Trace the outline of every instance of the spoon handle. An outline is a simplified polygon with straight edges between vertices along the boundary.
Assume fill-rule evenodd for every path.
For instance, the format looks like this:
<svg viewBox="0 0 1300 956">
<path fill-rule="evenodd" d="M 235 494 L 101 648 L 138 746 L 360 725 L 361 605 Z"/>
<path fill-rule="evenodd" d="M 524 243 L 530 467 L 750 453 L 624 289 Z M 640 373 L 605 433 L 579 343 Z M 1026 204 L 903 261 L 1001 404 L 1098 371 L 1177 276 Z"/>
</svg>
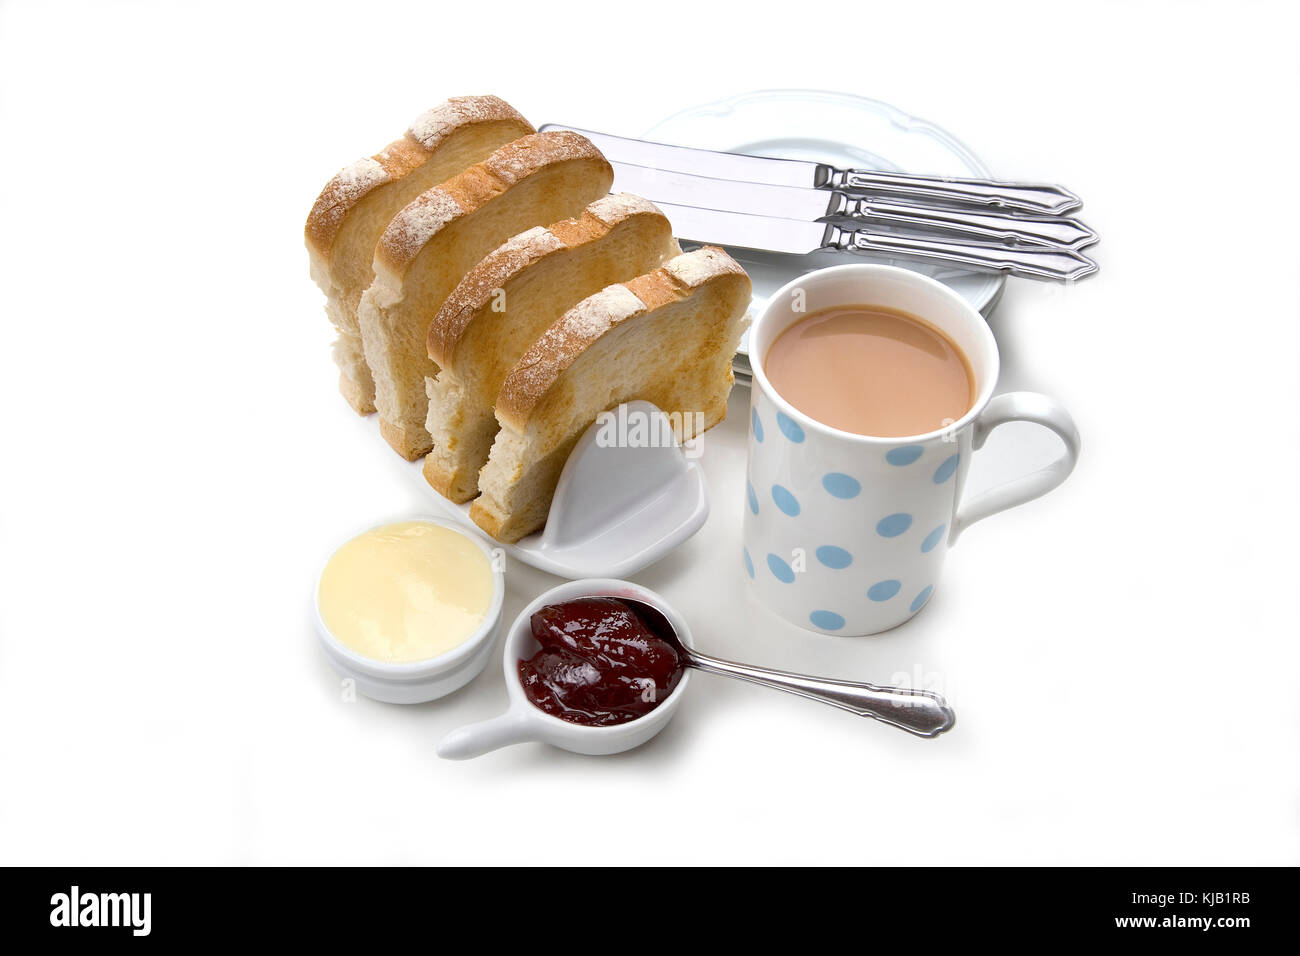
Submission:
<svg viewBox="0 0 1300 956">
<path fill-rule="evenodd" d="M 880 687 L 872 684 L 811 677 L 717 659 L 692 652 L 689 663 L 700 670 L 744 680 L 826 703 L 858 715 L 872 718 L 922 737 L 934 737 L 951 729 L 955 721 L 955 714 L 940 695 L 928 691 L 894 687 Z"/>
<path fill-rule="evenodd" d="M 442 739 L 437 748 L 437 755 L 445 759 L 460 760 L 473 758 L 507 746 L 536 739 L 532 723 L 521 709 L 512 709 L 497 717 L 454 729 Z"/>
</svg>

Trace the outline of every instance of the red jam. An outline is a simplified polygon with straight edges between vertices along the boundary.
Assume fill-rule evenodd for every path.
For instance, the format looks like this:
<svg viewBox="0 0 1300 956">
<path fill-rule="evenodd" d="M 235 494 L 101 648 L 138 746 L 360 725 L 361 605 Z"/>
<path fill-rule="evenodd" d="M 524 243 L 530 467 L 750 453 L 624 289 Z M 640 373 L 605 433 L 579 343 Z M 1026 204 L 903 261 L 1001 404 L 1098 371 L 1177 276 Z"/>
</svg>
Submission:
<svg viewBox="0 0 1300 956">
<path fill-rule="evenodd" d="M 519 661 L 519 676 L 528 699 L 545 712 L 575 724 L 597 726 L 621 724 L 647 714 L 671 693 L 681 678 L 682 666 L 674 646 L 654 634 L 645 621 L 626 604 L 612 597 L 587 597 L 541 608 L 530 619 L 532 634 L 542 647 L 531 659 Z"/>
</svg>

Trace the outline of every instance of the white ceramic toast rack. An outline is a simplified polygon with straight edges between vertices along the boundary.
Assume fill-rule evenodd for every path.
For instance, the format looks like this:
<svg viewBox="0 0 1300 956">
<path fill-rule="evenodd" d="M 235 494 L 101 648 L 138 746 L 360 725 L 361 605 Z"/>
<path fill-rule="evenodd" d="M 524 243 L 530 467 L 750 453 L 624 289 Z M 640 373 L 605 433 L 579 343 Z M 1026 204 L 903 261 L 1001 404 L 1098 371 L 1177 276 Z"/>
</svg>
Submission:
<svg viewBox="0 0 1300 956">
<path fill-rule="evenodd" d="M 623 405 L 588 428 L 571 453 L 562 472 L 544 529 L 513 544 L 496 543 L 511 557 L 548 572 L 568 578 L 625 577 L 663 557 L 697 531 L 707 519 L 709 508 L 707 489 L 699 462 L 674 442 L 668 416 L 650 402 L 634 401 Z M 422 462 L 402 463 L 439 510 L 467 528 L 482 534 L 469 516 L 469 504 L 455 505 L 433 489 L 422 476 Z"/>
</svg>

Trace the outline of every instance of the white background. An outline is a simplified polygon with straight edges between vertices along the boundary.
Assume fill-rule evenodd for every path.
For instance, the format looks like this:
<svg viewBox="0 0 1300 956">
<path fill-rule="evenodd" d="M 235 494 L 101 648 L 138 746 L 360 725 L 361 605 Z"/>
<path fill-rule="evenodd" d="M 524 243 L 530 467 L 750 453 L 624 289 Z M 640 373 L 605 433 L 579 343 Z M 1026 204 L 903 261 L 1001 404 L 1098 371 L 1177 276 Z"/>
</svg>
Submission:
<svg viewBox="0 0 1300 956">
<path fill-rule="evenodd" d="M 336 6 L 0 3 L 0 315 L 0 449 L 0 860 L 7 863 L 394 862 L 1295 863 L 1300 856 L 1296 604 L 1298 347 L 1297 20 L 1281 3 L 904 5 L 526 3 L 387 5 L 360 1 Z M 738 550 L 743 403 L 707 445 L 715 513 L 699 536 L 636 579 L 665 593 L 693 622 L 700 645 L 721 655 L 822 674 L 938 685 L 961 714 L 954 733 L 930 742 L 788 696 L 700 675 L 670 728 L 640 751 L 597 760 L 529 744 L 463 764 L 439 761 L 433 745 L 451 727 L 495 714 L 505 702 L 499 663 L 454 697 L 416 708 L 343 701 L 307 621 L 312 575 L 332 543 L 377 518 L 422 509 L 420 495 L 337 395 L 321 294 L 309 280 L 300 230 L 317 190 L 340 165 L 383 146 L 423 109 L 450 95 L 497 92 L 537 123 L 559 119 L 635 135 L 674 111 L 752 88 L 828 88 L 878 98 L 948 127 L 1003 177 L 1062 181 L 1085 198 L 1104 271 L 1070 293 L 1014 280 L 992 321 L 1007 364 L 1003 386 L 1047 390 L 1073 410 L 1085 439 L 1078 472 L 1055 494 L 974 528 L 954 550 L 932 606 L 906 627 L 874 639 L 827 638 L 784 627 L 744 598 Z M 555 579 L 512 566 L 506 615 Z"/>
</svg>

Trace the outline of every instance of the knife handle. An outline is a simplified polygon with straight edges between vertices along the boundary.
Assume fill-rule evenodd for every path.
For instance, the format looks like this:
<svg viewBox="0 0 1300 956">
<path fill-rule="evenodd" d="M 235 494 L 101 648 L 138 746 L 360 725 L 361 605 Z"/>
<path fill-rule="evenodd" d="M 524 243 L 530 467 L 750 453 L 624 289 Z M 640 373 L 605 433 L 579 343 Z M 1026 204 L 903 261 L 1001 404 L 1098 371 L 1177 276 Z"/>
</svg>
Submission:
<svg viewBox="0 0 1300 956">
<path fill-rule="evenodd" d="M 882 195 L 915 197 L 933 202 L 967 204 L 1000 207 L 1047 215 L 1060 215 L 1081 207 L 1082 201 L 1074 194 L 1058 185 L 1017 183 L 988 180 L 915 175 L 851 169 L 841 170 L 823 164 L 818 167 L 816 185 L 823 188 L 839 189 L 854 195 L 878 196 Z"/>
<path fill-rule="evenodd" d="M 891 204 L 864 198 L 853 198 L 841 193 L 835 193 L 838 202 L 832 203 L 830 216 L 874 221 L 930 231 L 938 229 L 1002 241 L 1022 241 L 1036 244 L 1078 249 L 1097 241 L 1097 235 L 1078 219 L 963 210 L 914 204 L 909 206 Z"/>
<path fill-rule="evenodd" d="M 1005 247 L 917 238 L 888 234 L 875 234 L 859 229 L 846 229 L 834 223 L 829 223 L 822 247 L 848 251 L 907 257 L 953 263 L 980 271 L 1007 273 L 1021 277 L 1049 280 L 1076 280 L 1099 271 L 1096 262 L 1071 249 Z"/>
</svg>

